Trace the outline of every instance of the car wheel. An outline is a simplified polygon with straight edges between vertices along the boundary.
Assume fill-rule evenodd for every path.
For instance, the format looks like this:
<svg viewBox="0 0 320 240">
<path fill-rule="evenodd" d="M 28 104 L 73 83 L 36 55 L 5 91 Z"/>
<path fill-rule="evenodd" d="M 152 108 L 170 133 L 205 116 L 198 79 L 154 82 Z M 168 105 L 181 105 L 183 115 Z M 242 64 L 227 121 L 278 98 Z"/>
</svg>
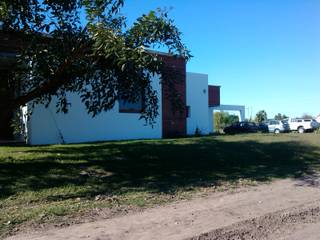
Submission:
<svg viewBox="0 0 320 240">
<path fill-rule="evenodd" d="M 274 133 L 277 134 L 281 133 L 280 132 L 280 130 L 279 129 L 275 129 Z"/>
<path fill-rule="evenodd" d="M 304 134 L 305 130 L 303 127 L 299 127 L 298 129 L 298 133 L 302 134 L 303 132 Z"/>
</svg>

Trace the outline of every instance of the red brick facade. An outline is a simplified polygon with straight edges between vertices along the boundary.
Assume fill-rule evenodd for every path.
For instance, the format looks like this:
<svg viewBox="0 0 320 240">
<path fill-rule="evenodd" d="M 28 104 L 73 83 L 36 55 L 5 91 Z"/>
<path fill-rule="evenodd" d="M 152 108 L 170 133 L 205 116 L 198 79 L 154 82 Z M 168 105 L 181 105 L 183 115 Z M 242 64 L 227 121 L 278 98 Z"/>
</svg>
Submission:
<svg viewBox="0 0 320 240">
<path fill-rule="evenodd" d="M 208 87 L 208 93 L 209 97 L 208 98 L 208 102 L 209 106 L 219 106 L 220 104 L 220 86 L 216 86 L 210 85 Z"/>
<path fill-rule="evenodd" d="M 168 86 L 164 80 L 162 87 L 162 137 L 166 138 L 171 137 L 186 136 L 186 63 L 185 59 L 181 58 L 176 58 L 168 56 L 163 56 L 163 59 L 168 71 L 177 71 L 178 75 L 178 79 L 174 83 L 173 85 Z M 175 88 L 180 99 L 182 106 L 179 106 L 176 110 L 172 105 L 172 101 L 168 96 L 173 86 Z"/>
</svg>

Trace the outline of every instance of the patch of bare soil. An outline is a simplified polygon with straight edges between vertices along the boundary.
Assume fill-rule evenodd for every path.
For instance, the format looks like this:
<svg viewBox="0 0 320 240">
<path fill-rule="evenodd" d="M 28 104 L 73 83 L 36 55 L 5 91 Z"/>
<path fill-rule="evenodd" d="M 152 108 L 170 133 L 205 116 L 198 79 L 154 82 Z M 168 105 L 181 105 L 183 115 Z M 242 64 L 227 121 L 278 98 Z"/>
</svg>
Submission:
<svg viewBox="0 0 320 240">
<path fill-rule="evenodd" d="M 320 224 L 320 201 L 316 201 L 315 203 L 308 204 L 308 206 L 303 205 L 281 211 L 279 211 L 265 215 L 261 217 L 252 219 L 237 223 L 227 227 L 215 230 L 211 232 L 202 234 L 192 238 L 188 238 L 188 240 L 235 240 L 258 239 L 262 240 L 281 239 L 285 239 L 290 236 L 303 233 L 303 239 L 313 237 L 312 239 L 319 239 L 320 227 L 316 233 L 312 231 L 305 231 L 310 225 L 313 227 Z"/>
<path fill-rule="evenodd" d="M 320 189 L 315 180 L 302 179 L 298 180 L 279 180 L 267 185 L 259 185 L 255 187 L 244 188 L 239 191 L 217 193 L 213 193 L 206 197 L 202 197 L 186 201 L 182 201 L 150 209 L 140 212 L 134 212 L 123 215 L 97 221 L 75 225 L 64 228 L 39 231 L 32 230 L 7 238 L 11 240 L 30 239 L 34 240 L 81 239 L 104 240 L 132 240 L 137 239 L 141 240 L 160 239 L 172 240 L 191 239 L 230 239 L 234 240 L 259 239 L 297 239 L 312 240 L 319 239 L 320 231 Z"/>
</svg>

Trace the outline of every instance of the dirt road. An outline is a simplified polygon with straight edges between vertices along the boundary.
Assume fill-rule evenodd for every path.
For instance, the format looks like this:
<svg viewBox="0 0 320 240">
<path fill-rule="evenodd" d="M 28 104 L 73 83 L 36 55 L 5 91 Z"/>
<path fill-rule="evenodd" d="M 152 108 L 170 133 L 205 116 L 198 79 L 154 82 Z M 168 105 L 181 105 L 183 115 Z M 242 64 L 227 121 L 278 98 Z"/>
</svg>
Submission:
<svg viewBox="0 0 320 240">
<path fill-rule="evenodd" d="M 298 239 L 311 240 L 320 239 L 320 185 L 318 180 L 310 179 L 303 180 L 284 180 L 276 181 L 268 185 L 263 185 L 242 189 L 236 192 L 214 193 L 207 197 L 180 202 L 147 210 L 140 213 L 135 213 L 124 216 L 77 225 L 61 229 L 55 229 L 44 232 L 34 232 L 14 236 L 8 239 L 13 240 L 28 239 L 32 240 L 81 239 L 103 240 L 124 239 L 129 240 L 137 239 L 141 240 L 160 239 L 172 240 L 191 239 L 264 239 L 280 239 L 287 240 Z"/>
</svg>

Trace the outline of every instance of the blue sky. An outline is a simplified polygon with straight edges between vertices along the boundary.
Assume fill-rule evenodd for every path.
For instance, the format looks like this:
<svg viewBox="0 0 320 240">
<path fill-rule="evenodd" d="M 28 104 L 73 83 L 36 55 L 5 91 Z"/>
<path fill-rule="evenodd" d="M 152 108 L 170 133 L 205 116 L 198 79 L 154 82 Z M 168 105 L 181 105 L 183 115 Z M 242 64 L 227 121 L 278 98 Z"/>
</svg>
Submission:
<svg viewBox="0 0 320 240">
<path fill-rule="evenodd" d="M 314 115 L 320 114 L 320 0 L 203 0 L 199 1 L 191 0 L 131 0 L 126 2 L 123 12 L 128 18 L 129 24 L 140 15 L 158 7 L 165 8 L 173 8 L 169 14 L 183 33 L 183 39 L 194 56 L 187 65 L 188 71 L 193 72 L 208 73 L 210 84 L 221 85 L 221 103 L 245 105 L 253 115 L 259 110 L 263 109 L 267 111 L 269 117 L 273 117 L 276 113 L 281 112 L 293 117 L 306 113 Z"/>
</svg>

